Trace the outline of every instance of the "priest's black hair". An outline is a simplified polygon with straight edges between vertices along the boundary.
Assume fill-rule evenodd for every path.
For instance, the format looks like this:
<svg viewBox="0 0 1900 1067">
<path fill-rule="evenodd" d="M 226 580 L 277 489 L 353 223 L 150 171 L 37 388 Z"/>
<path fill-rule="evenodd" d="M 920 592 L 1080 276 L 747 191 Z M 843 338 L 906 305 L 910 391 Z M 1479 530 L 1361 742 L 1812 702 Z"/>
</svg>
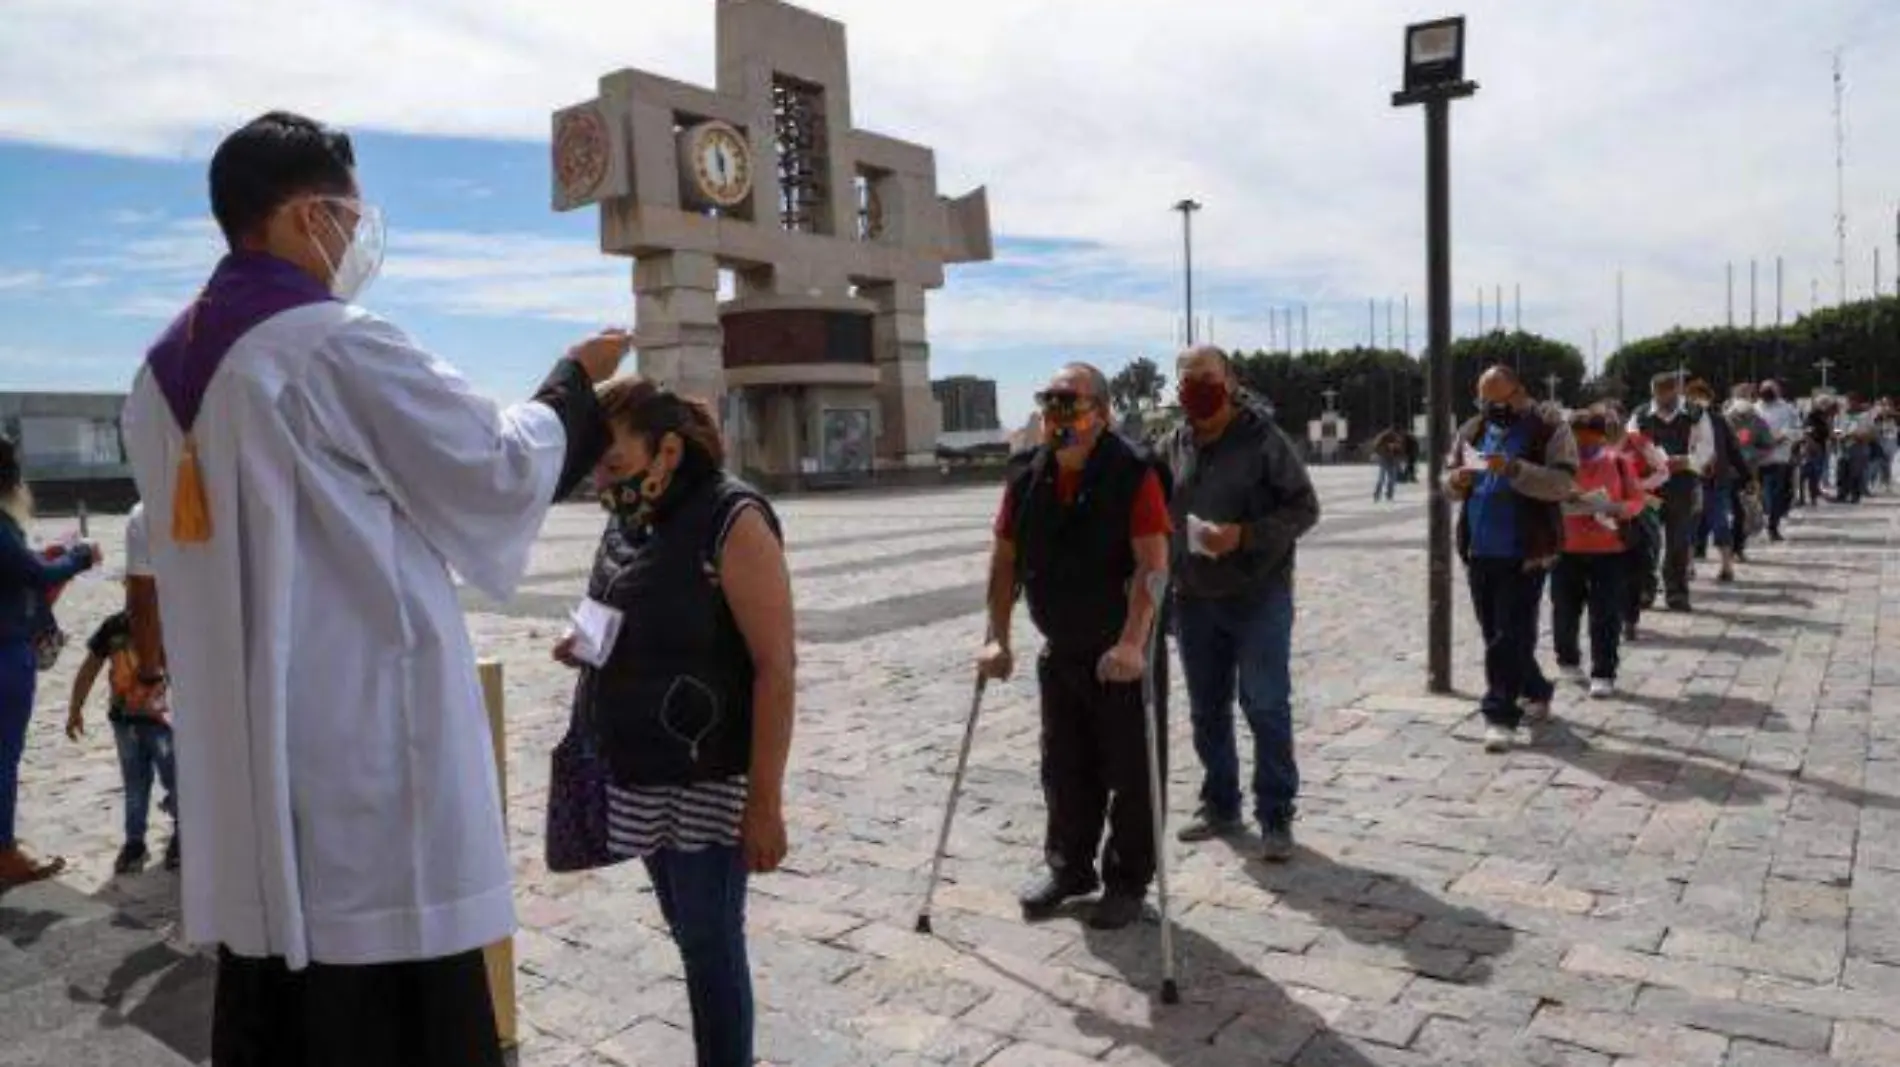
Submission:
<svg viewBox="0 0 1900 1067">
<path fill-rule="evenodd" d="M 349 196 L 354 194 L 354 148 L 347 134 L 295 113 L 274 111 L 258 117 L 228 136 L 214 153 L 209 170 L 210 199 L 213 214 L 232 249 L 257 232 L 277 209 L 295 197 L 312 194 Z"/>
</svg>

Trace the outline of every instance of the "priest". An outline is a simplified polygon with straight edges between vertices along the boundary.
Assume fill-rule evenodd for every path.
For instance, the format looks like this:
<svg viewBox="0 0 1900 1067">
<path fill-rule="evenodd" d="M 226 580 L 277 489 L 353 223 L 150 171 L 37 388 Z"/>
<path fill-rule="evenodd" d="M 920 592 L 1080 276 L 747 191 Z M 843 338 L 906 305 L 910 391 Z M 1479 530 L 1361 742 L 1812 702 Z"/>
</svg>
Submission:
<svg viewBox="0 0 1900 1067">
<path fill-rule="evenodd" d="M 571 348 L 530 401 L 503 408 L 475 393 L 450 366 L 353 301 L 381 264 L 380 217 L 360 192 L 350 138 L 310 119 L 278 111 L 255 119 L 222 142 L 209 165 L 210 208 L 230 248 L 199 294 L 152 346 L 125 408 L 124 430 L 145 508 L 173 699 L 181 709 L 176 738 L 185 849 L 182 892 L 185 936 L 219 950 L 212 1047 L 215 1067 L 501 1064 L 481 947 L 511 934 L 515 924 L 496 773 L 455 576 L 498 600 L 517 586 L 547 509 L 594 465 L 605 440 L 592 386 L 616 372 L 631 340 L 610 329 Z"/>
</svg>

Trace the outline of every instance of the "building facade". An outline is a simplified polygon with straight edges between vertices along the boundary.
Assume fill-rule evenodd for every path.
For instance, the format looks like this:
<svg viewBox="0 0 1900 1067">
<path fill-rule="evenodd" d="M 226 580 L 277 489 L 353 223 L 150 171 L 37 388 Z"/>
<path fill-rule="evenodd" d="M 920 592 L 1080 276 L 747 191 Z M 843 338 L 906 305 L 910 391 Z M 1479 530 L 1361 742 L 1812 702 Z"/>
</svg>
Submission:
<svg viewBox="0 0 1900 1067">
<path fill-rule="evenodd" d="M 717 404 L 732 466 L 776 482 L 807 475 L 850 476 L 933 467 L 940 411 L 927 373 L 926 292 L 944 284 L 944 266 L 992 258 L 987 196 L 982 188 L 956 200 L 938 195 L 934 153 L 929 148 L 854 128 L 844 25 L 776 0 L 719 0 L 716 26 L 717 82 L 711 90 L 631 69 L 602 77 L 598 98 L 555 113 L 552 142 L 554 209 L 598 206 L 602 252 L 634 258 L 635 340 L 640 374 Z"/>
<path fill-rule="evenodd" d="M 953 376 L 933 381 L 932 390 L 940 406 L 942 431 L 948 433 L 996 430 L 1000 428 L 996 381 L 972 376 Z"/>
</svg>

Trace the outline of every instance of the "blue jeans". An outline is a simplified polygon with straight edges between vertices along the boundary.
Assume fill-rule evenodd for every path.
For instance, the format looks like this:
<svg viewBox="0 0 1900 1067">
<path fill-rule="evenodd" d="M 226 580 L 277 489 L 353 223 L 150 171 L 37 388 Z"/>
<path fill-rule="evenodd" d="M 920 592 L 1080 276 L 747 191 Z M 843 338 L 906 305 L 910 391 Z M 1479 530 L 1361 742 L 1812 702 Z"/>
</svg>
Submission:
<svg viewBox="0 0 1900 1067">
<path fill-rule="evenodd" d="M 1704 482 L 1702 510 L 1695 540 L 1698 552 L 1704 550 L 1711 539 L 1719 550 L 1732 546 L 1732 520 L 1734 486 L 1728 483 L 1714 482 Z"/>
<path fill-rule="evenodd" d="M 16 843 L 15 823 L 18 789 L 18 776 L 28 725 L 33 711 L 37 678 L 37 660 L 31 645 L 23 639 L 0 644 L 0 850 L 13 848 Z"/>
<path fill-rule="evenodd" d="M 664 916 L 682 956 L 692 1016 L 698 1067 L 752 1067 L 755 1011 L 745 935 L 745 901 L 748 872 L 743 854 L 737 846 L 716 846 L 697 851 L 663 850 L 646 857 L 644 862 Z"/>
<path fill-rule="evenodd" d="M 1252 782 L 1256 817 L 1265 827 L 1284 826 L 1294 816 L 1299 782 L 1293 739 L 1290 664 L 1294 607 L 1291 584 L 1281 579 L 1261 590 L 1222 600 L 1181 595 L 1177 602 L 1177 641 L 1188 688 L 1195 749 L 1205 772 L 1199 800 L 1209 816 L 1224 820 L 1238 819 L 1241 813 L 1240 771 L 1234 716 L 1235 691 L 1253 737 L 1254 763 Z"/>
<path fill-rule="evenodd" d="M 147 833 L 151 791 L 155 775 L 164 785 L 166 796 L 160 808 L 176 815 L 176 781 L 172 731 L 169 725 L 150 719 L 126 718 L 112 723 L 125 793 L 125 838 L 127 843 L 143 843 Z"/>
<path fill-rule="evenodd" d="M 1401 464 L 1395 460 L 1382 458 L 1378 461 L 1378 473 L 1374 493 L 1375 501 L 1381 499 L 1392 500 L 1394 496 Z"/>
</svg>

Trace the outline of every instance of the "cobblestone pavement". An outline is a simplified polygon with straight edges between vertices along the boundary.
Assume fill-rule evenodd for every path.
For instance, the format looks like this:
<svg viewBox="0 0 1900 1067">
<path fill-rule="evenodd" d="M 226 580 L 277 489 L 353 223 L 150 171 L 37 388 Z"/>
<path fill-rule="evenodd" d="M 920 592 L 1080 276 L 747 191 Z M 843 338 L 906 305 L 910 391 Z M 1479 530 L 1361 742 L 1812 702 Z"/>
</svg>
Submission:
<svg viewBox="0 0 1900 1067">
<path fill-rule="evenodd" d="M 773 1064 L 1003 1067 L 1461 1064 L 1599 1067 L 1900 1064 L 1900 1057 L 1900 682 L 1900 500 L 1802 513 L 1786 546 L 1762 546 L 1731 588 L 1699 582 L 1696 615 L 1656 615 L 1625 659 L 1622 697 L 1592 703 L 1569 685 L 1537 746 L 1499 758 L 1480 753 L 1470 700 L 1423 697 L 1424 512 L 1416 485 L 1391 506 L 1372 503 L 1368 470 L 1317 471 L 1327 517 L 1300 551 L 1295 677 L 1304 798 L 1296 861 L 1269 869 L 1237 845 L 1170 846 L 1184 1004 L 1158 1005 L 1156 926 L 1098 935 L 1071 918 L 1025 926 L 1012 895 L 1038 864 L 1041 826 L 1033 684 L 1020 677 L 988 697 L 930 939 L 911 930 L 968 703 L 993 489 L 804 498 L 785 504 L 801 631 L 800 719 L 788 797 L 795 850 L 785 873 L 756 881 L 749 915 L 763 1058 Z M 592 551 L 599 513 L 575 506 L 552 518 L 523 596 L 507 609 L 469 601 L 477 647 L 507 668 L 510 814 L 523 928 L 517 940 L 524 1065 L 690 1064 L 680 966 L 638 866 L 585 876 L 552 877 L 540 861 L 548 754 L 564 726 L 567 677 L 546 655 Z M 203 962 L 166 943 L 175 887 L 164 872 L 110 880 L 119 816 L 116 768 L 102 723 L 78 746 L 59 735 L 74 652 L 46 680 L 25 766 L 21 823 L 28 841 L 73 858 L 63 905 L 19 893 L 1 903 L 0 1063 L 178 1063 L 202 1058 Z M 1177 813 L 1190 808 L 1197 782 L 1176 669 L 1170 795 Z M 77 635 L 107 611 L 114 585 L 76 584 L 62 614 Z M 1456 679 L 1468 691 L 1480 682 L 1472 625 L 1459 587 Z M 57 934 L 89 917 L 116 935 L 83 950 Z"/>
</svg>

